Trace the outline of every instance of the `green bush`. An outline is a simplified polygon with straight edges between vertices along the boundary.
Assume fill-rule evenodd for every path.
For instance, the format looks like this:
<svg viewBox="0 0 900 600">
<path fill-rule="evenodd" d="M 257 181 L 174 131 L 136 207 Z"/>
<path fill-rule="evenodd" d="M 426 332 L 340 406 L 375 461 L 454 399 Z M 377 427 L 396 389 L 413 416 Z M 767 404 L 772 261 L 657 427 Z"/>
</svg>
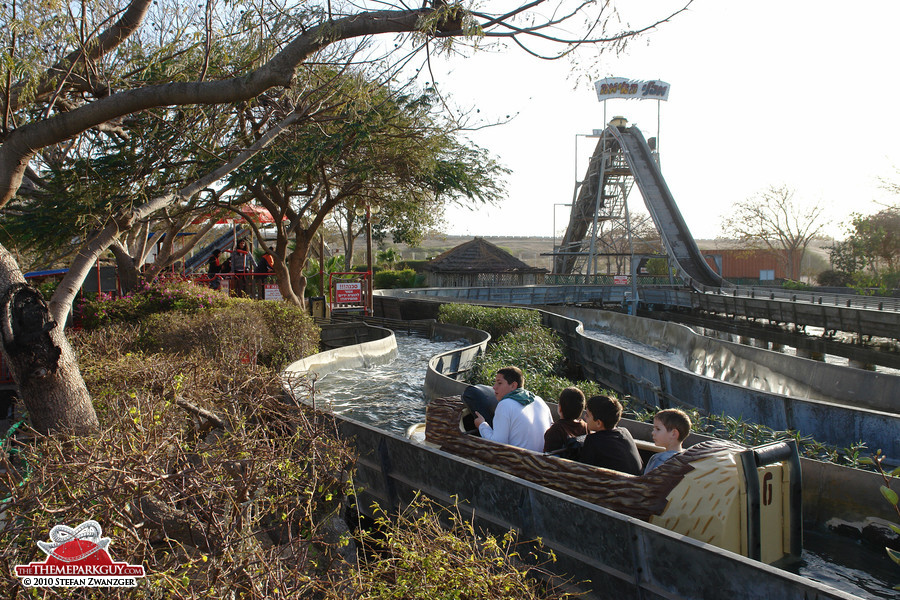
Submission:
<svg viewBox="0 0 900 600">
<path fill-rule="evenodd" d="M 507 333 L 519 328 L 535 328 L 540 327 L 541 320 L 538 312 L 532 310 L 515 308 L 498 308 L 486 307 L 464 304 L 442 304 L 439 310 L 438 321 L 442 323 L 455 324 L 487 331 L 495 341 Z"/>
<path fill-rule="evenodd" d="M 667 277 L 669 274 L 669 266 L 668 259 L 663 257 L 658 258 L 649 258 L 646 263 L 647 275 L 659 277 Z"/>
<path fill-rule="evenodd" d="M 479 372 L 485 374 L 491 379 L 498 369 L 507 366 L 518 366 L 525 374 L 559 375 L 563 373 L 565 365 L 565 358 L 560 337 L 553 331 L 538 325 L 518 328 L 501 336 L 476 362 Z"/>
<path fill-rule="evenodd" d="M 809 285 L 802 282 L 789 279 L 785 279 L 782 283 L 782 288 L 788 290 L 810 291 L 813 288 Z"/>
<path fill-rule="evenodd" d="M 373 283 L 375 289 L 404 289 L 408 288 L 421 287 L 424 280 L 423 276 L 417 275 L 415 271 L 411 269 L 405 269 L 401 270 L 386 270 L 377 272 L 373 274 Z"/>
<path fill-rule="evenodd" d="M 111 299 L 106 293 L 90 299 L 83 300 L 77 308 L 83 328 L 90 329 L 120 323 L 133 323 L 141 321 L 153 314 L 171 311 L 193 312 L 227 305 L 229 301 L 227 293 L 188 282 L 170 281 L 152 283 L 131 295 Z"/>
<path fill-rule="evenodd" d="M 60 279 L 48 279 L 46 278 L 39 281 L 35 281 L 33 280 L 29 282 L 39 290 L 45 300 L 48 302 L 55 292 L 60 282 Z"/>
<path fill-rule="evenodd" d="M 484 307 L 462 304 L 445 304 L 440 307 L 439 321 L 485 330 L 492 335 L 492 341 L 486 353 L 477 359 L 473 371 L 473 381 L 491 385 L 497 370 L 507 366 L 520 367 L 525 377 L 525 388 L 554 403 L 562 389 L 575 385 L 581 389 L 587 397 L 605 392 L 597 383 L 588 381 L 573 382 L 561 376 L 565 371 L 566 361 L 562 342 L 557 333 L 540 325 L 540 313 L 525 309 Z"/>
<path fill-rule="evenodd" d="M 368 266 L 364 264 L 362 265 L 355 265 L 351 270 L 352 272 L 363 273 L 368 272 Z M 383 269 L 377 265 L 372 265 L 372 271 L 373 275 L 377 273 Z"/>
<path fill-rule="evenodd" d="M 831 269 L 829 270 L 823 271 L 816 276 L 817 283 L 822 286 L 835 287 L 849 287 L 853 282 L 852 274 Z"/>
<path fill-rule="evenodd" d="M 900 271 L 889 272 L 883 273 L 881 278 L 883 286 L 888 289 L 897 289 L 900 285 Z"/>
<path fill-rule="evenodd" d="M 430 260 L 404 260 L 397 263 L 396 267 L 400 269 L 412 269 L 418 273 L 423 273 L 425 266 L 429 264 Z"/>
<path fill-rule="evenodd" d="M 362 532 L 361 543 L 373 559 L 362 561 L 349 572 L 347 581 L 326 591 L 325 600 L 352 597 L 373 600 L 463 600 L 477 598 L 497 600 L 536 600 L 546 598 L 569 598 L 561 586 L 566 583 L 543 570 L 542 566 L 555 560 L 551 551 L 544 548 L 540 540 L 523 541 L 513 529 L 500 537 L 476 531 L 471 521 L 464 518 L 457 505 L 447 508 L 423 496 L 417 496 L 409 506 L 397 515 L 378 510 L 375 521 L 376 533 Z M 533 575 L 542 572 L 544 581 L 540 581 Z"/>
<path fill-rule="evenodd" d="M 319 329 L 309 314 L 300 307 L 284 302 L 267 301 L 253 303 L 253 309 L 261 314 L 268 328 L 272 332 L 273 338 L 271 345 L 264 356 L 266 364 L 274 368 L 280 369 L 299 359 L 318 352 L 319 340 Z"/>
<path fill-rule="evenodd" d="M 548 402 L 557 403 L 560 392 L 565 388 L 574 386 L 579 388 L 584 394 L 586 398 L 596 395 L 603 394 L 615 396 L 615 393 L 601 387 L 598 383 L 591 381 L 580 381 L 574 382 L 565 378 L 552 375 L 538 374 L 526 376 L 526 383 L 525 388 L 539 396 Z"/>
</svg>

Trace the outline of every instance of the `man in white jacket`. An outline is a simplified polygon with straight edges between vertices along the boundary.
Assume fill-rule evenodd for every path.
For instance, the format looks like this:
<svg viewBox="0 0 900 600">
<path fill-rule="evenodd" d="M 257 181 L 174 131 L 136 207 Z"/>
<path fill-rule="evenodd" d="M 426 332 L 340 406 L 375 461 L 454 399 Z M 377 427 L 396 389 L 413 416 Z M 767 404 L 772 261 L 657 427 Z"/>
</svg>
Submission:
<svg viewBox="0 0 900 600">
<path fill-rule="evenodd" d="M 493 387 L 494 393 L 499 403 L 495 412 L 492 426 L 487 423 L 480 413 L 476 412 L 475 424 L 483 438 L 539 452 L 543 451 L 544 441 L 544 434 L 553 422 L 551 411 L 544 401 L 538 396 L 524 389 L 524 377 L 521 370 L 516 367 L 504 367 L 497 371 Z"/>
</svg>

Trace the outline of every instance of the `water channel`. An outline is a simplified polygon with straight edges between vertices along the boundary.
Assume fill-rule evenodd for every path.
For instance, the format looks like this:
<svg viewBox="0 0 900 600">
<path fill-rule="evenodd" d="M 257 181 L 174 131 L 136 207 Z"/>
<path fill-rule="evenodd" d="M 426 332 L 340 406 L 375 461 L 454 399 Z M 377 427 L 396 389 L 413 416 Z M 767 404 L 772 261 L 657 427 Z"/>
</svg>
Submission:
<svg viewBox="0 0 900 600">
<path fill-rule="evenodd" d="M 408 427 L 425 421 L 426 402 L 423 389 L 428 360 L 433 356 L 465 346 L 471 343 L 464 340 L 435 342 L 424 338 L 396 333 L 398 357 L 391 363 L 366 369 L 348 369 L 332 372 L 317 382 L 315 399 L 318 405 L 327 405 L 336 414 L 362 422 L 399 435 L 404 435 Z"/>
<path fill-rule="evenodd" d="M 691 330 L 700 335 L 735 343 L 740 343 L 741 336 L 734 334 L 697 326 L 688 326 Z M 847 367 L 851 366 L 849 358 L 830 354 L 826 354 L 821 358 L 824 363 Z M 900 369 L 893 368 L 881 365 L 872 365 L 871 370 L 875 372 L 900 376 Z M 794 357 L 798 356 L 797 348 L 789 345 L 784 345 L 780 350 L 772 348 L 768 350 Z M 824 337 L 825 329 L 813 327 L 805 327 L 806 336 L 815 337 Z M 838 339 L 849 345 L 854 343 L 853 337 L 846 334 L 839 334 Z M 888 343 L 892 340 L 883 340 Z"/>
<path fill-rule="evenodd" d="M 410 425 L 424 422 L 426 402 L 423 387 L 428 360 L 433 356 L 467 345 L 465 340 L 436 342 L 397 333 L 398 357 L 391 363 L 367 369 L 349 369 L 332 372 L 317 382 L 315 398 L 318 405 L 327 406 L 335 413 L 402 436 Z M 791 571 L 859 597 L 869 599 L 897 598 L 897 592 L 892 589 L 900 580 L 900 569 L 889 560 L 884 553 L 855 541 L 825 531 L 804 531 L 805 545 L 801 563 Z M 672 361 L 674 356 L 658 349 L 606 332 L 591 330 L 584 333 L 660 360 Z"/>
</svg>

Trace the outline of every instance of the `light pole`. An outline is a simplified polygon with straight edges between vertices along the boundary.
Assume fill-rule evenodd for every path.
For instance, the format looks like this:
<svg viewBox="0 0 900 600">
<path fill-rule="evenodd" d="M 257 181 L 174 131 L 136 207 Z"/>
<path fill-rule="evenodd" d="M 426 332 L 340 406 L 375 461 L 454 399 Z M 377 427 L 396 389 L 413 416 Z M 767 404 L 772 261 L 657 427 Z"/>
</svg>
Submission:
<svg viewBox="0 0 900 600">
<path fill-rule="evenodd" d="M 377 214 L 381 211 L 379 205 L 371 205 L 366 201 L 365 207 L 357 207 L 355 210 L 357 216 L 365 216 L 366 243 L 367 287 L 365 309 L 367 316 L 374 316 L 373 289 L 373 281 L 372 230 L 372 222 L 378 222 Z"/>
<path fill-rule="evenodd" d="M 598 212 L 603 189 L 603 158 L 601 156 L 595 205 L 591 240 L 589 252 L 586 263 L 586 276 L 585 283 L 588 283 L 592 272 L 592 262 L 593 264 L 593 270 L 596 270 L 596 260 L 595 251 L 597 220 L 597 212 Z M 573 194 L 573 205 L 577 202 L 580 186 L 585 180 L 579 181 L 578 176 L 578 137 L 593 138 L 602 138 L 606 129 L 594 129 L 591 134 L 575 134 L 575 184 Z M 604 123 L 606 122 L 604 111 Z"/>
<path fill-rule="evenodd" d="M 575 182 L 576 196 L 578 186 L 584 182 L 579 181 L 578 158 L 578 137 L 591 138 L 601 138 L 603 133 L 603 129 L 594 129 L 591 134 L 587 134 L 575 133 Z M 573 196 L 573 202 L 575 199 Z"/>
<path fill-rule="evenodd" d="M 556 265 L 557 259 L 557 254 L 560 250 L 556 243 L 556 234 L 557 230 L 556 225 L 556 219 L 557 207 L 561 206 L 568 207 L 574 206 L 572 203 L 553 203 L 553 233 L 552 237 L 553 241 L 553 262 L 554 270 Z"/>
</svg>

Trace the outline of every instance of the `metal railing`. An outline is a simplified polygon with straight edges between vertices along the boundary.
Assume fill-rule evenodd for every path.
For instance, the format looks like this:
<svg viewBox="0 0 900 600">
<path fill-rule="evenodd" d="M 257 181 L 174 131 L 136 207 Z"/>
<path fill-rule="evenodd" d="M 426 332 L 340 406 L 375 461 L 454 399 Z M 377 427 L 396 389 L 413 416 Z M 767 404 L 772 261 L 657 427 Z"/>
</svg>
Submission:
<svg viewBox="0 0 900 600">
<path fill-rule="evenodd" d="M 900 312 L 900 298 L 877 296 L 868 296 L 848 294 L 826 293 L 817 292 L 813 290 L 790 290 L 751 286 L 747 287 L 712 287 L 694 283 L 693 288 L 700 293 L 766 300 L 773 300 L 833 306 L 847 308 Z"/>
</svg>

